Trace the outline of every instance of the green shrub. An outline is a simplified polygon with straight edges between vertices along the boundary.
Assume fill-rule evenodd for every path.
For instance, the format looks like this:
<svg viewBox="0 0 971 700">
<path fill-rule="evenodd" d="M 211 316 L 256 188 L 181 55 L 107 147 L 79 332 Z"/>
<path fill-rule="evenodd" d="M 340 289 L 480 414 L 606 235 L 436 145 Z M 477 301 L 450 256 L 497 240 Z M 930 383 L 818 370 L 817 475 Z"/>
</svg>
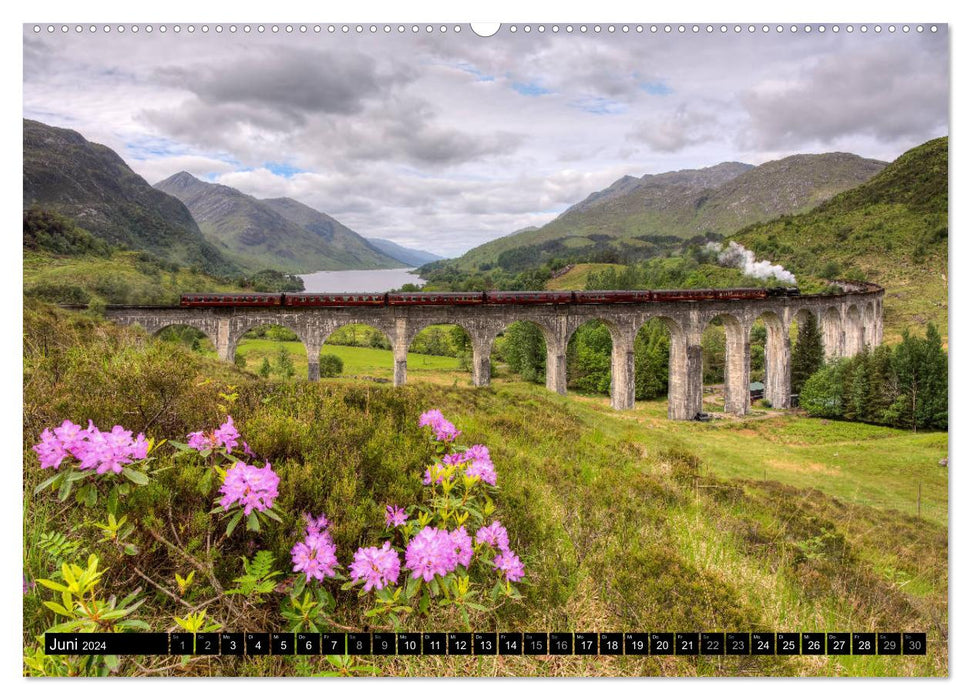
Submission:
<svg viewBox="0 0 971 700">
<path fill-rule="evenodd" d="M 319 363 L 320 378 L 336 377 L 342 375 L 344 367 L 343 361 L 339 356 L 331 354 L 324 354 L 320 356 Z"/>
</svg>

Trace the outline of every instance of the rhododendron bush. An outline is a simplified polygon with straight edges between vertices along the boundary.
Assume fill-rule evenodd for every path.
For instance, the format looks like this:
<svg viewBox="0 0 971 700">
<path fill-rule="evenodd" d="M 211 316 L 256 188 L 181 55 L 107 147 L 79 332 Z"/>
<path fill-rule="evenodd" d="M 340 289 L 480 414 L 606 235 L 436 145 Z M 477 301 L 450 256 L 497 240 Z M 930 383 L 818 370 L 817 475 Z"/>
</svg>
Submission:
<svg viewBox="0 0 971 700">
<path fill-rule="evenodd" d="M 244 614 L 271 596 L 279 596 L 280 624 L 296 632 L 348 628 L 333 621 L 335 615 L 382 629 L 401 629 L 416 618 L 455 611 L 468 627 L 470 611 L 486 612 L 521 596 L 515 585 L 525 577 L 525 568 L 496 512 L 500 480 L 486 445 L 459 445 L 461 432 L 436 409 L 422 413 L 418 423 L 427 436 L 431 461 L 412 476 L 419 499 L 414 503 L 381 503 L 381 494 L 372 494 L 382 508 L 382 517 L 366 525 L 354 549 L 340 549 L 333 534 L 334 523 L 322 512 L 288 512 L 280 503 L 292 503 L 294 494 L 281 495 L 281 473 L 269 461 L 258 459 L 229 415 L 218 425 L 159 442 L 116 425 L 104 431 L 90 421 L 86 429 L 70 421 L 43 431 L 33 448 L 42 469 L 53 473 L 35 489 L 35 493 L 50 491 L 62 502 L 75 493 L 76 508 L 97 509 L 101 500 L 107 512 L 95 526 L 122 557 L 140 553 L 133 541 L 148 541 L 191 567 L 187 577 L 177 573 L 172 588 L 159 582 L 160 576 L 132 567 L 140 579 L 157 589 L 161 601 L 173 599 L 188 608 L 170 617 L 177 628 L 194 631 L 224 628 L 220 621 L 207 616 L 209 608 L 189 603 L 198 573 L 217 595 L 206 603 L 234 612 L 226 626 L 239 625 Z M 205 541 L 206 552 L 242 544 L 238 532 L 247 531 L 249 557 L 242 555 L 243 574 L 220 581 L 220 573 L 190 552 L 170 520 L 171 538 L 162 533 L 154 516 L 141 512 L 132 503 L 140 488 L 152 489 L 156 475 L 178 468 L 176 484 L 212 504 L 192 517 L 206 518 L 217 533 Z M 91 615 L 91 606 L 78 599 L 69 609 L 64 601 L 42 601 L 54 617 L 48 629 L 100 625 Z M 68 561 L 49 578 L 35 582 L 60 594 L 67 582 Z M 126 620 L 119 619 L 116 629 L 146 624 L 126 617 L 147 600 L 124 606 Z M 281 540 L 290 542 L 288 561 L 278 547 Z M 356 590 L 360 604 L 341 591 Z M 338 600 L 358 611 L 337 609 Z M 33 583 L 24 578 L 25 596 Z M 262 541 L 279 553 L 259 548 Z M 49 662 L 34 660 L 42 668 Z"/>
</svg>

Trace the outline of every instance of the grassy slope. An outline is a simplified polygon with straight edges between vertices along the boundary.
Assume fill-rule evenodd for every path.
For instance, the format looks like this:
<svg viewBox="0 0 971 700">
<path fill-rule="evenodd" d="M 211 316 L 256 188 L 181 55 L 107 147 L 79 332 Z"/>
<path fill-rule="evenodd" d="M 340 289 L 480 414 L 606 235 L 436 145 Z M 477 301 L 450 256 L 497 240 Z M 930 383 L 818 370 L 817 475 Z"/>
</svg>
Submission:
<svg viewBox="0 0 971 700">
<path fill-rule="evenodd" d="M 808 213 L 753 226 L 731 237 L 797 274 L 818 274 L 824 264 L 831 261 L 839 264 L 844 272 L 855 269 L 866 279 L 879 283 L 887 289 L 884 320 L 887 340 L 896 340 L 905 328 L 917 329 L 929 321 L 935 322 L 946 338 L 947 313 L 948 141 L 946 137 L 933 140 L 905 153 L 869 182 L 839 195 Z"/>
<path fill-rule="evenodd" d="M 573 266 L 567 273 L 549 280 L 546 284 L 546 289 L 557 290 L 584 290 L 586 287 L 586 282 L 587 276 L 593 272 L 600 272 L 606 269 L 623 269 L 624 265 L 620 265 L 605 263 L 582 263 Z"/>
<path fill-rule="evenodd" d="M 25 251 L 23 258 L 24 290 L 44 284 L 77 286 L 92 294 L 92 301 L 106 301 L 103 295 L 98 293 L 98 288 L 102 286 L 128 290 L 132 303 L 153 304 L 176 304 L 182 292 L 205 290 L 218 291 L 235 291 L 237 287 L 220 282 L 206 274 L 192 272 L 187 268 L 180 268 L 178 272 L 160 271 L 148 272 L 138 264 L 138 252 L 123 251 L 114 253 L 110 258 L 57 256 L 43 253 Z"/>
<path fill-rule="evenodd" d="M 538 229 L 508 235 L 474 248 L 455 261 L 461 267 L 472 270 L 483 263 L 496 262 L 501 253 L 521 247 L 559 240 L 573 248 L 592 243 L 586 236 L 608 236 L 636 245 L 635 236 L 670 235 L 686 238 L 712 232 L 724 235 L 751 223 L 770 220 L 782 214 L 803 212 L 837 193 L 862 183 L 880 171 L 884 163 L 844 153 L 829 153 L 816 155 L 796 155 L 749 169 L 731 169 L 731 176 L 723 175 L 707 187 L 689 177 L 677 177 L 680 173 L 667 173 L 647 178 L 625 193 L 573 208 Z M 725 162 L 713 168 L 687 172 L 701 173 L 733 165 Z"/>
<path fill-rule="evenodd" d="M 44 426 L 69 418 L 109 425 L 116 421 L 158 437 L 177 436 L 220 420 L 219 392 L 234 384 L 240 395 L 231 409 L 249 445 L 280 472 L 283 511 L 324 510 L 334 522 L 340 558 L 346 561 L 359 543 L 380 537 L 381 512 L 386 502 L 412 503 L 430 448 L 416 425 L 420 411 L 439 406 L 464 432 L 466 440 L 490 446 L 500 477 L 499 513 L 527 567 L 526 601 L 473 617 L 473 629 L 569 630 L 925 630 L 931 651 L 927 657 L 674 658 L 598 657 L 372 659 L 381 674 L 460 675 L 751 675 L 942 675 L 947 673 L 947 471 L 936 464 L 946 449 L 946 435 L 912 433 L 784 416 L 701 424 L 666 422 L 662 403 L 639 404 L 635 412 L 615 413 L 600 399 L 555 396 L 529 384 L 497 382 L 491 389 L 473 390 L 464 374 L 442 372 L 434 375 L 444 385 L 421 382 L 399 389 L 363 381 L 264 382 L 180 348 L 32 304 L 25 313 L 25 569 L 31 579 L 48 573 L 48 564 L 32 545 L 41 531 L 67 529 L 111 566 L 106 589 L 130 590 L 136 583 L 122 569 L 132 562 L 167 584 L 186 566 L 144 537 L 142 554 L 130 560 L 109 552 L 72 509 L 30 492 L 41 477 L 29 445 Z M 194 494 L 192 468 L 182 466 L 159 475 L 155 485 L 139 491 L 131 511 L 168 529 L 169 517 L 198 556 L 203 557 L 209 499 Z M 295 526 L 287 525 L 254 539 L 241 531 L 210 557 L 222 581 L 237 575 L 238 554 L 259 546 L 274 551 L 278 567 L 286 569 Z M 294 674 L 294 663 L 277 658 L 201 661 L 165 673 Z M 139 613 L 161 629 L 182 611 L 163 595 L 154 595 Z M 246 610 L 247 628 L 274 628 L 279 624 L 277 595 Z M 34 593 L 25 597 L 25 624 L 35 633 L 53 621 Z M 354 594 L 338 593 L 338 621 L 352 627 L 365 625 Z M 464 626 L 442 610 L 409 629 L 452 629 Z M 924 481 L 925 518 L 909 514 L 916 478 Z M 241 627 L 224 607 L 214 603 L 208 611 L 234 630 Z M 191 594 L 199 601 L 210 596 L 203 582 Z M 319 657 L 303 669 L 327 670 Z M 875 506 L 851 502 L 863 496 L 874 498 Z"/>
</svg>

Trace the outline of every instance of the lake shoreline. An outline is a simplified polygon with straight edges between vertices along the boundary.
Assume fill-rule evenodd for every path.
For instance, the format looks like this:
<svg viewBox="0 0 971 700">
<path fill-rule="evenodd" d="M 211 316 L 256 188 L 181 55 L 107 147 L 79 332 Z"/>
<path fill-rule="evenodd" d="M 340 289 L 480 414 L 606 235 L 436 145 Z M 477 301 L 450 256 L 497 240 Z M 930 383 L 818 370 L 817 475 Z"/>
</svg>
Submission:
<svg viewBox="0 0 971 700">
<path fill-rule="evenodd" d="M 405 284 L 423 285 L 426 281 L 412 271 L 416 268 L 409 267 L 405 268 L 354 270 L 320 271 L 297 276 L 304 282 L 304 291 L 308 293 L 348 293 L 352 292 L 373 293 L 381 293 L 402 287 Z"/>
</svg>

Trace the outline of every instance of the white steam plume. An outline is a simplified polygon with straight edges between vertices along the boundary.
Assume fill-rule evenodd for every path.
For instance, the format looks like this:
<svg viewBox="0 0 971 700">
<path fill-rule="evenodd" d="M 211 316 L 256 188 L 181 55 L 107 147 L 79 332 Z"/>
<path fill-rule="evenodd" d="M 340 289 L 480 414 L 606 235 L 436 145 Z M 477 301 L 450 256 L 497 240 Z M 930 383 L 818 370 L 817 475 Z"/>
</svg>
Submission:
<svg viewBox="0 0 971 700">
<path fill-rule="evenodd" d="M 717 260 L 720 265 L 739 269 L 743 274 L 763 280 L 773 278 L 785 283 L 796 284 L 796 277 L 780 265 L 776 265 L 767 260 L 756 261 L 754 253 L 735 241 L 730 241 L 726 247 L 712 241 L 706 244 L 705 250 L 717 254 Z"/>
</svg>

